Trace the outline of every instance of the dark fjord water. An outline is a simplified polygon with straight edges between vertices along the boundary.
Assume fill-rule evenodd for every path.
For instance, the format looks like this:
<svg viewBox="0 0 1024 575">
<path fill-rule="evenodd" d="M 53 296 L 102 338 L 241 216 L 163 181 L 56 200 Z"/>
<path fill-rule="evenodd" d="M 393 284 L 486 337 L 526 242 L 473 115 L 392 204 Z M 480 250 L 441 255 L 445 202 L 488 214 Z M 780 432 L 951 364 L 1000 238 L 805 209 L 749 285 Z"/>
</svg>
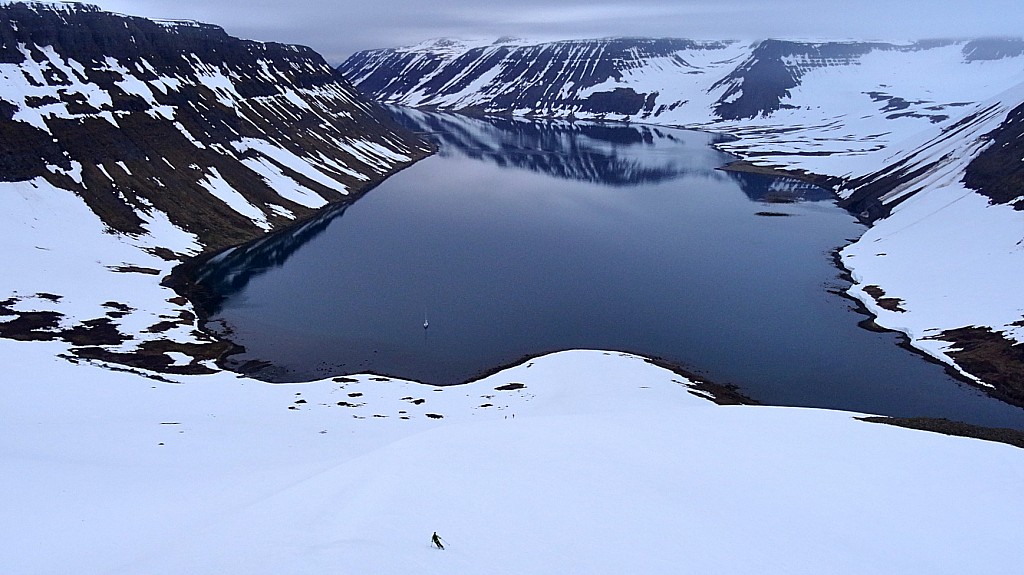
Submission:
<svg viewBox="0 0 1024 575">
<path fill-rule="evenodd" d="M 792 181 L 715 170 L 731 159 L 710 147 L 716 137 L 702 133 L 647 127 L 473 119 L 404 111 L 404 121 L 437 139 L 441 152 L 396 175 L 353 204 L 220 257 L 201 271 L 201 283 L 220 297 L 207 326 L 247 348 L 230 360 L 234 367 L 272 381 L 293 381 L 368 372 L 445 385 L 459 383 L 530 356 L 573 348 L 621 350 L 664 359 L 770 404 L 827 407 L 893 415 L 946 417 L 988 425 L 1024 427 L 1024 411 L 997 402 L 947 376 L 943 368 L 899 347 L 896 334 L 870 332 L 857 326 L 863 318 L 838 292 L 849 286 L 833 263 L 832 252 L 864 231 L 851 215 L 835 206 L 828 192 Z"/>
</svg>

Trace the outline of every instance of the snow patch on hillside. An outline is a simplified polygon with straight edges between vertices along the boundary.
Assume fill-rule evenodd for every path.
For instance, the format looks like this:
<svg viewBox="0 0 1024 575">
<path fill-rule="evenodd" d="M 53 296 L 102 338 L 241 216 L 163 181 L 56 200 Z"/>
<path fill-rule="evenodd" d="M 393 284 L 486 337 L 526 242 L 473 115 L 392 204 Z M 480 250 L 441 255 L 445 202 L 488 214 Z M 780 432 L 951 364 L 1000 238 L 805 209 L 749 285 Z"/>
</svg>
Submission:
<svg viewBox="0 0 1024 575">
<path fill-rule="evenodd" d="M 161 247 L 183 255 L 198 255 L 200 247 L 195 237 L 174 226 L 161 211 L 150 209 L 147 225 L 148 235 L 128 236 L 109 233 L 106 227 L 79 197 L 37 178 L 26 182 L 0 183 L 0 229 L 5 231 L 5 249 L 0 251 L 0 265 L 6 272 L 0 278 L 0 294 L 18 299 L 12 307 L 15 311 L 55 311 L 64 315 L 60 328 L 69 328 L 84 320 L 106 317 L 114 308 L 104 304 L 111 302 L 121 305 L 128 313 L 116 321 L 123 333 L 132 335 L 134 344 L 159 335 L 146 333 L 145 329 L 188 309 L 168 302 L 178 294 L 158 284 L 158 277 L 169 274 L 174 263 L 153 255 L 147 248 Z M 195 341 L 189 327 L 162 333 L 159 337 L 179 336 L 185 341 Z"/>
</svg>

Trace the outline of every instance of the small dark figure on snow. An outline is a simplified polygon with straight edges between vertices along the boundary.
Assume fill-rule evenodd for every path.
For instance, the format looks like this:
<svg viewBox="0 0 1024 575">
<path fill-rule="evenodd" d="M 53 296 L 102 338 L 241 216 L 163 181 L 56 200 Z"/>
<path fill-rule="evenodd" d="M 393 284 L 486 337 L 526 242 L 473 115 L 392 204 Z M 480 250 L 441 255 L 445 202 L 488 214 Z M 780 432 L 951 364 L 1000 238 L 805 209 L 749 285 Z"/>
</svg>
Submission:
<svg viewBox="0 0 1024 575">
<path fill-rule="evenodd" d="M 432 544 L 437 548 L 443 551 L 445 548 L 440 537 L 435 531 L 432 536 L 431 539 Z"/>
</svg>

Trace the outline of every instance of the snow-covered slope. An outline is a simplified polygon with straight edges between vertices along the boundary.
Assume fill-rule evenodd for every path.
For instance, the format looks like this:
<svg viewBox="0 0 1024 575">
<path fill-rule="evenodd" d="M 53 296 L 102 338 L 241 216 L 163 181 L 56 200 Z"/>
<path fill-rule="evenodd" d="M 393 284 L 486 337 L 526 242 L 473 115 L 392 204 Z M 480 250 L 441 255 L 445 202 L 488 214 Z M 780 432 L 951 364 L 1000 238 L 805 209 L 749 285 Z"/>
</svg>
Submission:
<svg viewBox="0 0 1024 575">
<path fill-rule="evenodd" d="M 58 3 L 4 3 L 0 9 L 0 221 L 6 249 L 0 255 L 0 336 L 26 340 L 60 339 L 70 344 L 72 355 L 184 372 L 207 371 L 203 361 L 224 350 L 195 332 L 195 314 L 188 303 L 158 282 L 186 257 L 248 240 L 312 214 L 320 207 L 359 192 L 427 152 L 426 144 L 393 123 L 383 111 L 363 98 L 310 48 L 238 40 L 214 26 L 192 22 L 159 22 L 107 13 L 93 6 Z"/>
<path fill-rule="evenodd" d="M 535 360 L 467 386 L 439 388 L 369 377 L 291 385 L 268 385 L 227 374 L 173 377 L 183 385 L 141 383 L 138 377 L 53 359 L 54 342 L 29 346 L 0 340 L 0 358 L 20 353 L 23 360 L 8 367 L 0 397 L 0 488 L 8 495 L 0 519 L 0 561 L 6 573 L 155 574 L 410 573 L 787 573 L 1009 573 L 1024 560 L 1015 536 L 1024 514 L 1019 488 L 1024 462 L 1017 447 L 864 423 L 848 413 L 803 409 L 713 405 L 688 393 L 685 380 L 635 357 L 592 351 L 565 352 Z M 444 552 L 429 547 L 433 531 L 449 544 Z"/>
<path fill-rule="evenodd" d="M 1024 301 L 1020 287 L 1024 275 L 1024 123 L 1024 84 L 971 108 L 971 113 L 949 128 L 924 133 L 887 159 L 885 169 L 848 182 L 837 191 L 852 205 L 884 216 L 857 242 L 842 251 L 842 261 L 859 283 L 850 291 L 876 315 L 878 324 L 907 333 L 913 345 L 938 359 L 957 365 L 961 372 L 987 386 L 992 394 L 1019 405 L 1024 404 Z"/>
</svg>

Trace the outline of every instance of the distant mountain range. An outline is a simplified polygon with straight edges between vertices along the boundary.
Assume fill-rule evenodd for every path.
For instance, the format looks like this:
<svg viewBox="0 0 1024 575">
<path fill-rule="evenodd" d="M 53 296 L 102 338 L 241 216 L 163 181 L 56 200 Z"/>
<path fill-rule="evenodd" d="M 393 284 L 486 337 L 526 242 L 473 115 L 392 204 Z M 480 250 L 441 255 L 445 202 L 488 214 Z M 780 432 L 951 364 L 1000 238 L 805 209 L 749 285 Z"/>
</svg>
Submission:
<svg viewBox="0 0 1024 575">
<path fill-rule="evenodd" d="M 896 204 L 882 201 L 878 187 L 868 183 L 893 181 L 891 154 L 910 151 L 906 142 L 925 132 L 933 139 L 962 137 L 966 126 L 981 123 L 987 131 L 995 128 L 984 108 L 998 107 L 1004 113 L 1023 102 L 1015 97 L 1024 80 L 1024 39 L 984 39 L 964 41 L 927 41 L 904 44 L 844 42 L 817 43 L 768 40 L 753 43 L 631 38 L 569 41 L 534 44 L 518 40 L 470 43 L 445 38 L 405 48 L 373 50 L 356 53 L 338 68 L 364 93 L 384 103 L 468 113 L 625 121 L 695 127 L 730 133 L 739 140 L 719 146 L 757 165 L 782 168 L 817 176 L 817 182 L 839 189 L 850 208 L 874 218 L 885 215 Z M 897 180 L 922 171 L 924 167 L 902 162 Z"/>
<path fill-rule="evenodd" d="M 850 73 L 848 69 L 872 65 L 877 58 L 910 66 L 922 58 L 951 66 L 936 82 L 955 77 L 958 67 L 1024 57 L 1024 39 L 991 39 L 967 41 L 933 41 L 904 44 L 842 42 L 813 43 L 772 40 L 748 43 L 734 41 L 704 42 L 681 39 L 624 39 L 579 40 L 532 44 L 514 40 L 487 44 L 441 39 L 405 48 L 368 50 L 353 55 L 338 69 L 365 93 L 378 100 L 408 106 L 491 113 L 518 113 L 530 115 L 686 123 L 714 120 L 741 120 L 770 115 L 781 109 L 799 109 L 798 92 L 809 72 L 829 69 L 827 76 Z M 915 114 L 940 122 L 947 107 L 959 104 L 954 101 L 918 101 L 885 91 L 896 86 L 862 84 L 860 95 L 897 118 Z M 820 78 L 807 78 L 812 85 Z"/>
</svg>

